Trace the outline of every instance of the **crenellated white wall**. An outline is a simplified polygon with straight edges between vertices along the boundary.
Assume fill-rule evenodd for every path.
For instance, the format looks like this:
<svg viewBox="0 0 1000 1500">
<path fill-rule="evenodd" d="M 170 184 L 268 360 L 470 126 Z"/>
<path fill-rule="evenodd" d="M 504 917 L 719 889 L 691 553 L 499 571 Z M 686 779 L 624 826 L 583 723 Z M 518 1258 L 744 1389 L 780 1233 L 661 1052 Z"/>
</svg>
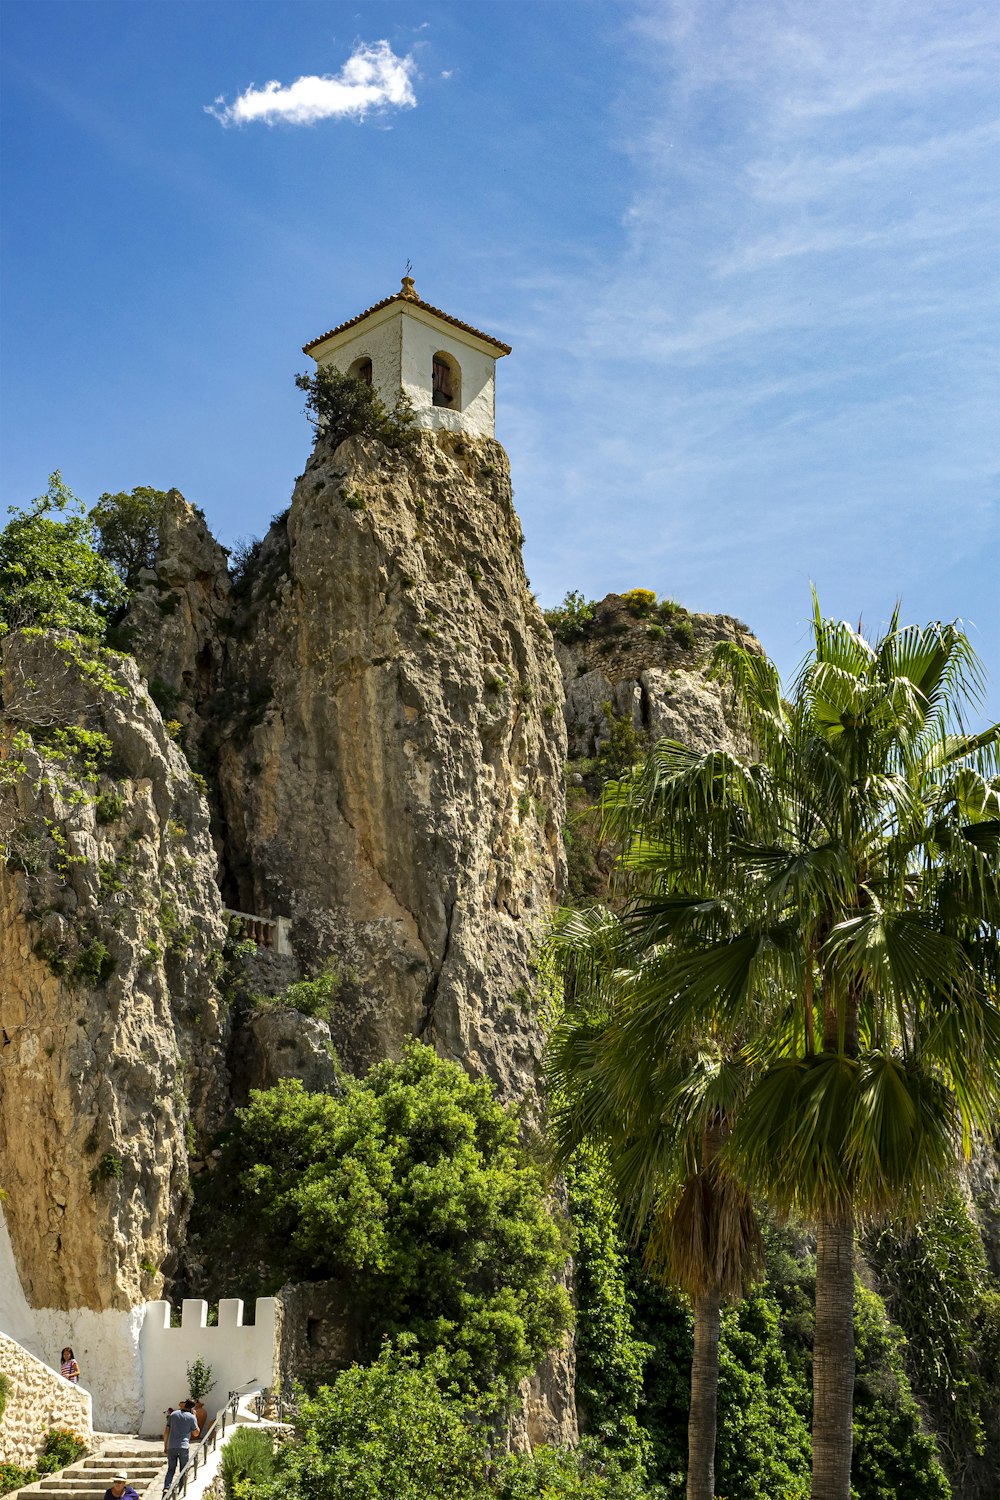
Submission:
<svg viewBox="0 0 1000 1500">
<path fill-rule="evenodd" d="M 274 1384 L 277 1300 L 263 1297 L 255 1303 L 255 1325 L 244 1326 L 242 1299 L 224 1299 L 219 1302 L 218 1327 L 207 1327 L 208 1303 L 193 1298 L 183 1302 L 181 1327 L 171 1328 L 169 1302 L 147 1302 L 139 1341 L 144 1389 L 144 1412 L 140 1429 L 142 1435 L 159 1436 L 163 1431 L 167 1406 L 177 1406 L 188 1394 L 186 1368 L 199 1356 L 214 1370 L 214 1385 L 204 1400 L 210 1419 L 225 1402 L 230 1391 L 241 1390 L 252 1383 L 264 1387 Z"/>
<path fill-rule="evenodd" d="M 98 1431 L 161 1435 L 165 1409 L 188 1395 L 186 1368 L 199 1353 L 215 1369 L 216 1384 L 205 1403 L 211 1413 L 225 1401 L 230 1390 L 240 1389 L 255 1377 L 261 1386 L 273 1384 L 277 1319 L 275 1299 L 260 1299 L 256 1305 L 256 1324 L 243 1326 L 243 1301 L 230 1298 L 219 1303 L 219 1327 L 207 1327 L 207 1302 L 184 1301 L 181 1328 L 170 1329 L 170 1304 L 159 1300 L 126 1310 L 31 1308 L 25 1297 L 7 1229 L 0 1209 L 0 1331 L 48 1368 L 57 1382 L 62 1347 L 71 1345 L 81 1368 L 81 1385 L 91 1394 L 94 1426 Z"/>
</svg>

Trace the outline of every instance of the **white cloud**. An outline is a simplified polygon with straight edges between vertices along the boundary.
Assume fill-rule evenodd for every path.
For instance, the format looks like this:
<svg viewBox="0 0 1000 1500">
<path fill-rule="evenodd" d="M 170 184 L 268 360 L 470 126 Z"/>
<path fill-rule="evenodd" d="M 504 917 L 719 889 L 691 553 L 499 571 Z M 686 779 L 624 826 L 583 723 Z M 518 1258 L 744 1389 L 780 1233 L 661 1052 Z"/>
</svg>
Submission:
<svg viewBox="0 0 1000 1500">
<path fill-rule="evenodd" d="M 262 120 L 270 124 L 280 120 L 292 124 L 312 124 L 322 119 L 349 117 L 360 119 L 375 111 L 416 106 L 416 99 L 412 85 L 415 63 L 412 55 L 397 57 L 385 39 L 369 44 L 359 43 L 338 75 L 304 75 L 287 86 L 272 80 L 260 88 L 252 85 L 227 106 L 222 95 L 205 109 L 226 126 Z"/>
</svg>

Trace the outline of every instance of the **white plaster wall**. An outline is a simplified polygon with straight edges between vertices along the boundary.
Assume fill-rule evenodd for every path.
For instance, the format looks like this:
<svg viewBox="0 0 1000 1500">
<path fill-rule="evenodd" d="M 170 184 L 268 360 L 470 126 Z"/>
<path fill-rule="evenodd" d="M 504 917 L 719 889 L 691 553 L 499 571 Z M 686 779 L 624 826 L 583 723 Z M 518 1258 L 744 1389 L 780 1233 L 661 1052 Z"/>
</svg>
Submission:
<svg viewBox="0 0 1000 1500">
<path fill-rule="evenodd" d="M 398 312 L 388 308 L 383 313 L 374 315 L 363 325 L 329 353 L 320 351 L 316 360 L 320 367 L 332 366 L 345 374 L 356 360 L 366 356 L 373 361 L 373 385 L 383 402 L 391 408 L 398 396 L 401 384 L 402 344 L 402 315 Z"/>
<path fill-rule="evenodd" d="M 413 402 L 419 426 L 468 432 L 472 435 L 493 437 L 495 433 L 495 357 L 486 354 L 463 340 L 459 331 L 445 332 L 443 325 L 425 322 L 417 309 L 403 319 L 402 360 L 402 384 Z M 461 410 L 434 407 L 432 397 L 432 364 L 434 355 L 441 350 L 458 363 L 461 373 Z"/>
<path fill-rule="evenodd" d="M 38 1358 L 45 1360 L 46 1356 L 39 1342 L 34 1310 L 29 1307 L 23 1290 L 3 1212 L 0 1205 L 0 1332 L 5 1333 Z"/>
<path fill-rule="evenodd" d="M 254 1326 L 243 1326 L 243 1302 L 239 1299 L 220 1300 L 218 1327 L 206 1327 L 208 1303 L 193 1298 L 183 1302 L 181 1327 L 170 1328 L 170 1304 L 164 1301 L 147 1303 L 140 1336 L 140 1347 L 145 1403 L 140 1432 L 148 1436 L 161 1436 L 167 1407 L 176 1405 L 188 1396 L 186 1368 L 200 1355 L 213 1369 L 214 1385 L 204 1400 L 210 1419 L 225 1402 L 230 1390 L 242 1390 L 251 1383 L 261 1387 L 272 1386 L 274 1377 L 277 1304 L 274 1298 L 257 1299 Z"/>
<path fill-rule="evenodd" d="M 465 341 L 459 330 L 451 330 L 416 307 L 394 302 L 391 307 L 373 315 L 329 350 L 320 349 L 315 357 L 319 367 L 331 366 L 346 373 L 354 362 L 364 356 L 372 360 L 374 386 L 385 405 L 392 407 L 402 386 L 414 404 L 417 425 L 425 428 L 450 430 L 491 437 L 495 436 L 495 375 L 496 357 Z M 432 364 L 435 353 L 446 352 L 459 366 L 461 373 L 461 410 L 434 407 L 432 396 Z"/>
<path fill-rule="evenodd" d="M 138 1350 L 143 1308 L 139 1306 L 130 1310 L 54 1309 L 34 1309 L 34 1315 L 46 1362 L 58 1365 L 62 1347 L 71 1345 L 80 1366 L 82 1382 L 92 1394 L 94 1426 L 98 1431 L 136 1433 L 142 1411 L 142 1389 Z"/>
</svg>

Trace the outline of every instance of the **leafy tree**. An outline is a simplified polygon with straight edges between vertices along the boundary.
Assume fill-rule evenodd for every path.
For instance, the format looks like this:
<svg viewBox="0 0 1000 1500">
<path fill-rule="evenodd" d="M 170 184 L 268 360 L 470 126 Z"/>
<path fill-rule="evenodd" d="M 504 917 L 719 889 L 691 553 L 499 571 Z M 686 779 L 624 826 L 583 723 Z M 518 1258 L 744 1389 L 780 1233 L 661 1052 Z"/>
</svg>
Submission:
<svg viewBox="0 0 1000 1500">
<path fill-rule="evenodd" d="M 349 437 L 358 435 L 376 438 L 390 448 L 406 447 L 415 437 L 413 406 L 402 390 L 392 408 L 388 410 L 374 386 L 329 366 L 323 366 L 315 372 L 296 375 L 296 386 L 306 393 L 306 413 L 316 429 L 316 441 L 324 440 L 333 450 Z"/>
<path fill-rule="evenodd" d="M 342 1278 L 362 1326 L 363 1354 L 373 1357 L 385 1335 L 409 1330 L 423 1352 L 443 1345 L 462 1386 L 502 1403 L 514 1382 L 531 1372 L 569 1324 L 568 1296 L 556 1280 L 567 1258 L 560 1227 L 547 1210 L 541 1172 L 518 1143 L 518 1120 L 495 1100 L 489 1082 L 473 1082 L 459 1066 L 439 1059 L 429 1047 L 413 1042 L 400 1062 L 378 1065 L 363 1081 L 347 1080 L 343 1098 L 307 1093 L 297 1079 L 253 1095 L 238 1117 L 201 1211 L 211 1239 L 231 1263 L 267 1266 L 265 1289 L 274 1291 L 287 1279 Z"/>
<path fill-rule="evenodd" d="M 88 515 L 99 536 L 99 552 L 111 564 L 129 591 L 135 590 L 140 570 L 153 568 L 160 537 L 164 507 L 169 493 L 141 485 L 128 492 L 103 493 Z"/>
<path fill-rule="evenodd" d="M 845 623 L 824 620 L 815 605 L 813 648 L 786 702 L 776 670 L 766 659 L 728 642 L 716 648 L 716 670 L 727 679 L 759 751 L 756 762 L 663 742 L 631 777 L 609 790 L 605 806 L 638 892 L 624 920 L 643 968 L 618 1019 L 615 1049 L 634 1098 L 653 1087 L 670 1040 L 710 1029 L 719 1047 L 737 1047 L 750 1081 L 723 1155 L 783 1209 L 800 1211 L 817 1226 L 817 1277 L 813 1380 L 813 1500 L 847 1500 L 850 1490 L 855 1226 L 859 1218 L 916 1211 L 925 1196 L 941 1193 L 969 1132 L 992 1121 L 1000 1094 L 1000 1016 L 994 999 L 1000 970 L 1000 786 L 996 780 L 999 727 L 969 734 L 964 718 L 981 678 L 968 638 L 956 624 L 901 628 L 895 614 L 885 635 L 872 643 Z"/>
<path fill-rule="evenodd" d="M 405 1339 L 396 1347 L 386 1344 L 376 1362 L 368 1367 L 354 1366 L 300 1405 L 294 1441 L 280 1450 L 274 1483 L 254 1486 L 254 1500 L 282 1500 L 291 1494 L 309 1500 L 462 1500 L 481 1500 L 486 1471 L 486 1433 L 471 1426 L 467 1404 L 449 1382 L 448 1361 L 441 1350 L 432 1351 L 423 1362 Z"/>
<path fill-rule="evenodd" d="M 109 611 L 125 600 L 125 587 L 109 562 L 99 554 L 97 534 L 81 503 L 64 484 L 58 469 L 50 476 L 47 492 L 24 509 L 10 508 L 11 519 L 0 534 L 0 627 L 10 630 L 28 627 L 71 630 L 90 638 L 103 639 Z"/>
</svg>

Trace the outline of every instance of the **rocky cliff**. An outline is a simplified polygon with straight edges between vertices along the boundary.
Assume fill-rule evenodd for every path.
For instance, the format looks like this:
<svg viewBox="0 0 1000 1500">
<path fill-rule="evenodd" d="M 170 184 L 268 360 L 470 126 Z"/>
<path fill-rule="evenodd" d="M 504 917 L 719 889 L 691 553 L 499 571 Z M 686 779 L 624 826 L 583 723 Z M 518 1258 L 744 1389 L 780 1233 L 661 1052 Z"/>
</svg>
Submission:
<svg viewBox="0 0 1000 1500">
<path fill-rule="evenodd" d="M 141 683 L 134 661 L 87 657 L 73 638 L 19 632 L 3 640 L 3 726 L 0 809 L 9 855 L 0 873 L 0 971 L 4 979 L 0 1024 L 0 1145 L 8 1224 L 25 1291 L 35 1307 L 127 1308 L 159 1287 L 159 1271 L 183 1239 L 189 1153 L 199 1134 L 216 1129 L 225 1105 L 217 974 L 225 935 L 204 797 Z"/>
<path fill-rule="evenodd" d="M 495 441 L 422 433 L 402 457 L 369 440 L 353 438 L 333 452 L 320 444 L 296 485 L 291 505 L 252 554 L 233 594 L 199 517 L 173 518 L 155 573 L 134 603 L 128 622 L 140 659 L 186 730 L 215 790 L 223 886 L 234 908 L 290 919 L 294 954 L 304 971 L 332 964 L 340 984 L 332 1030 L 344 1065 L 355 1071 L 397 1050 L 404 1036 L 421 1034 L 446 1054 L 490 1075 L 508 1097 L 534 1095 L 540 1037 L 533 1001 L 533 948 L 562 877 L 562 686 L 547 628 L 526 586 L 505 452 Z"/>
</svg>

